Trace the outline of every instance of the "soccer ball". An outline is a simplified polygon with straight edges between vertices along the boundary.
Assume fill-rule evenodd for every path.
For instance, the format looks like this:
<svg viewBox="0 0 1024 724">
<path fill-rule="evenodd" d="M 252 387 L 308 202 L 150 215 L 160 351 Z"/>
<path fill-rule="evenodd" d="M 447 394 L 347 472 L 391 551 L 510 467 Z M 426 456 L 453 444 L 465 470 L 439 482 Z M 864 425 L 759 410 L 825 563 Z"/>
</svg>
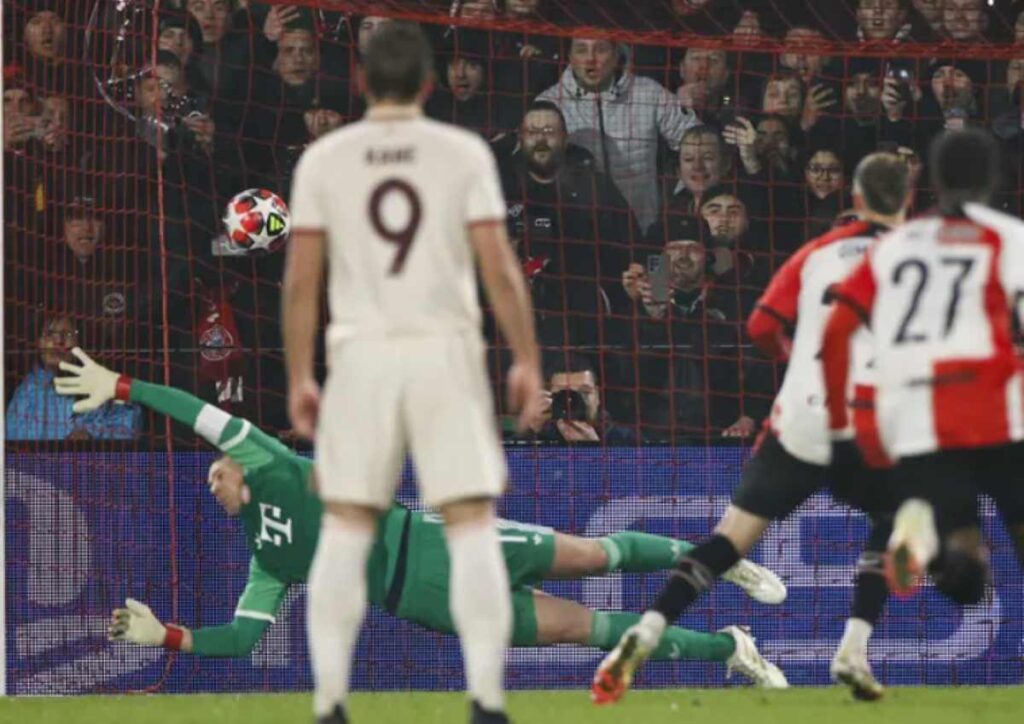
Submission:
<svg viewBox="0 0 1024 724">
<path fill-rule="evenodd" d="M 223 219 L 228 245 L 236 252 L 248 254 L 271 253 L 281 248 L 288 239 L 290 228 L 290 215 L 286 203 L 276 194 L 270 190 L 253 188 L 243 191 L 234 196 L 228 204 Z"/>
</svg>

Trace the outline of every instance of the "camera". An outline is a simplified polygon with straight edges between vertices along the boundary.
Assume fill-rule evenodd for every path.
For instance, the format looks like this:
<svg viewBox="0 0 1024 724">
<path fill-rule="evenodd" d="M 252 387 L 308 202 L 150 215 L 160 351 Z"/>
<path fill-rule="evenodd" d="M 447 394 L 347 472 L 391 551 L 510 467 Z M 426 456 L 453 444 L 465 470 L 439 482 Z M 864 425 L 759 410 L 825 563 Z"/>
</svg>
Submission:
<svg viewBox="0 0 1024 724">
<path fill-rule="evenodd" d="M 553 420 L 585 421 L 587 417 L 586 403 L 581 393 L 573 390 L 562 390 L 552 394 L 551 416 Z"/>
</svg>

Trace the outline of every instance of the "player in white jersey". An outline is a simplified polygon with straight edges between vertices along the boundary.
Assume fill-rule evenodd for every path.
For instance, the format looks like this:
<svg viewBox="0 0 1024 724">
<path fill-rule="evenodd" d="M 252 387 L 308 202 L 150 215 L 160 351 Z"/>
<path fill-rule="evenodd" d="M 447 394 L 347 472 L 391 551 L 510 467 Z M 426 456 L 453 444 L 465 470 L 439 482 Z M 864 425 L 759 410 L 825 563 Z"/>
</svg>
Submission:
<svg viewBox="0 0 1024 724">
<path fill-rule="evenodd" d="M 596 703 L 617 701 L 629 686 L 635 670 L 657 645 L 666 627 L 758 542 L 771 521 L 785 518 L 828 482 L 834 494 L 869 513 L 877 514 L 874 557 L 861 559 L 857 590 L 863 600 L 855 599 L 853 619 L 860 623 L 848 627 L 832 670 L 835 677 L 849 684 L 858 698 L 877 699 L 883 690 L 873 676 L 866 657 L 867 639 L 887 597 L 879 555 L 887 536 L 889 525 L 877 486 L 877 473 L 867 469 L 855 447 L 852 428 L 835 443 L 829 437 L 822 376 L 817 358 L 822 334 L 832 301 L 831 289 L 858 263 L 875 237 L 903 220 L 910 195 L 909 173 L 905 164 L 892 154 L 874 154 L 861 161 L 854 178 L 854 205 L 860 219 L 807 244 L 777 272 L 747 324 L 754 343 L 769 355 L 789 359 L 789 368 L 774 405 L 769 427 L 744 471 L 732 502 L 710 538 L 689 553 L 678 566 L 653 607 L 622 638 L 618 647 L 606 657 L 596 672 L 592 692 Z M 854 362 L 864 368 L 865 360 Z"/>
<path fill-rule="evenodd" d="M 877 381 L 877 414 L 882 443 L 898 462 L 892 482 L 895 495 L 908 503 L 899 510 L 890 544 L 890 581 L 897 592 L 910 593 L 928 566 L 941 569 L 935 585 L 959 603 L 974 603 L 985 594 L 988 555 L 979 532 L 977 497 L 980 492 L 993 497 L 1021 557 L 1024 552 L 1024 488 L 1018 480 L 1024 463 L 1024 375 L 1013 343 L 1015 320 L 1024 291 L 1024 222 L 986 207 L 996 190 L 1001 168 L 997 143 L 983 130 L 945 134 L 934 144 L 930 166 L 939 202 L 939 214 L 913 221 L 895 231 L 870 253 L 839 289 L 840 303 L 830 317 L 822 357 L 830 392 L 845 389 L 850 340 L 865 323 L 871 325 Z M 834 430 L 846 426 L 847 410 L 830 402 L 830 423 Z"/>
<path fill-rule="evenodd" d="M 432 82 L 432 54 L 422 31 L 407 23 L 392 23 L 371 40 L 359 79 L 370 106 L 365 119 L 324 137 L 305 151 L 296 172 L 291 207 L 294 226 L 284 284 L 283 327 L 289 378 L 289 407 L 296 432 L 316 439 L 316 471 L 325 514 L 318 546 L 309 574 L 309 640 L 316 684 L 313 706 L 320 723 L 345 723 L 350 660 L 367 601 L 365 566 L 380 515 L 390 507 L 407 451 L 412 454 L 424 503 L 443 512 L 451 564 L 451 613 L 462 642 L 474 724 L 504 723 L 503 663 L 512 625 L 508 578 L 495 525 L 494 500 L 505 488 L 506 472 L 486 375 L 475 270 L 478 262 L 492 307 L 515 358 L 508 375 L 510 404 L 530 420 L 541 386 L 532 310 L 522 274 L 504 230 L 505 209 L 494 161 L 485 143 L 469 132 L 424 118 L 421 109 Z M 326 339 L 329 372 L 321 403 L 312 368 L 324 258 L 328 260 L 329 323 Z"/>
</svg>

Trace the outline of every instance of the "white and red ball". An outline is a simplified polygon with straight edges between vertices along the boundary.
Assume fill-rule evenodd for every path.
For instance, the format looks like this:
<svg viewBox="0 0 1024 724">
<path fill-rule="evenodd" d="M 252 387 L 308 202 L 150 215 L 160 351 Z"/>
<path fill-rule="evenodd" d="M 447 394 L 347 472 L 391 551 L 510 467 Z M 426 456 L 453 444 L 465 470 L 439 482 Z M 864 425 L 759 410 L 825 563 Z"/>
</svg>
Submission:
<svg viewBox="0 0 1024 724">
<path fill-rule="evenodd" d="M 269 253 L 280 249 L 288 239 L 290 228 L 290 215 L 286 203 L 274 192 L 264 189 L 253 188 L 240 192 L 231 199 L 227 206 L 223 220 L 226 235 L 229 246 L 242 253 Z"/>
</svg>

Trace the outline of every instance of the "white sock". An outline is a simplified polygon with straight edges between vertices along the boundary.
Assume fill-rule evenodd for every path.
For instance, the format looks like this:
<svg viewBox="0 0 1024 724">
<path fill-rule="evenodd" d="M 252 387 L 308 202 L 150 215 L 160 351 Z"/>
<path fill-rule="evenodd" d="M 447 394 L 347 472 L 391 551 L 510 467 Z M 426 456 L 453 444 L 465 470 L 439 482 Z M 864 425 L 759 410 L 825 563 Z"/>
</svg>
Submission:
<svg viewBox="0 0 1024 724">
<path fill-rule="evenodd" d="M 505 707 L 503 684 L 505 651 L 511 639 L 512 615 L 509 578 L 496 528 L 492 522 L 485 525 L 472 523 L 446 528 L 448 548 L 451 561 L 450 606 L 454 623 L 461 640 L 469 696 L 488 711 L 503 711 Z"/>
<path fill-rule="evenodd" d="M 844 633 L 839 648 L 840 650 L 849 649 L 851 648 L 859 652 L 866 653 L 870 637 L 873 631 L 873 626 L 865 620 L 853 617 L 851 617 L 846 622 Z"/>
<path fill-rule="evenodd" d="M 348 693 L 353 650 L 359 634 L 367 602 L 367 586 L 365 578 L 366 561 L 374 539 L 374 532 L 338 520 L 335 516 L 324 513 L 319 541 L 308 577 L 307 604 L 307 633 L 315 684 L 314 699 L 314 714 L 319 717 L 329 714 L 336 704 L 343 703 Z"/>
</svg>

